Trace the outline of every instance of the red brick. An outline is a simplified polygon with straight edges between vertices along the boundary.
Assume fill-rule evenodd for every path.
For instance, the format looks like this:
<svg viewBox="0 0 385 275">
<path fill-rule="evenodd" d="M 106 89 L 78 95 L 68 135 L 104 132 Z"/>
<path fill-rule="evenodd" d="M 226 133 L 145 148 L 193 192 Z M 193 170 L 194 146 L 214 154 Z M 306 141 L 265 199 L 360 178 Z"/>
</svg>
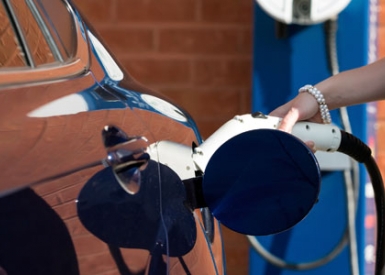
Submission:
<svg viewBox="0 0 385 275">
<path fill-rule="evenodd" d="M 162 90 L 162 92 L 171 98 L 190 113 L 194 119 L 209 117 L 212 118 L 220 118 L 237 115 L 240 110 L 240 98 L 238 89 L 232 89 L 224 90 L 213 88 L 215 89 L 186 89 L 182 90 L 178 89 L 172 89 Z"/>
<path fill-rule="evenodd" d="M 79 257 L 86 255 L 94 254 L 103 252 L 108 250 L 107 244 L 103 242 L 95 237 L 95 236 L 89 234 L 87 235 L 83 235 L 72 239 L 77 253 Z"/>
<path fill-rule="evenodd" d="M 76 236 L 80 235 L 89 234 L 89 232 L 83 225 L 80 221 L 78 217 L 75 217 L 71 219 L 67 219 L 65 222 L 68 229 L 68 230 L 72 236 Z"/>
<path fill-rule="evenodd" d="M 248 274 L 248 254 L 250 246 L 248 241 L 245 235 L 239 234 L 223 226 L 222 227 L 223 238 L 225 244 L 224 246 L 226 255 L 227 265 L 228 265 L 227 274 Z"/>
<path fill-rule="evenodd" d="M 96 275 L 120 275 L 123 273 L 119 272 L 120 271 L 116 268 L 112 270 L 108 270 L 101 272 L 103 273 L 99 273 Z M 91 272 L 89 273 L 90 275 L 95 274 L 94 272 Z"/>
<path fill-rule="evenodd" d="M 113 270 L 116 270 L 116 265 L 112 258 L 110 253 L 108 251 L 103 252 L 105 253 L 89 255 L 85 257 L 80 257 L 81 261 L 80 260 L 79 265 L 80 273 L 83 275 L 91 275 L 96 274 L 100 275 L 111 274 L 115 274 Z"/>
<path fill-rule="evenodd" d="M 77 198 L 80 191 L 83 186 L 83 184 L 78 184 L 59 191 L 55 193 L 45 196 L 44 198 L 51 206 L 55 206 L 68 202 L 74 202 Z"/>
<path fill-rule="evenodd" d="M 189 82 L 190 81 L 191 69 L 190 62 L 187 60 L 171 59 L 163 58 L 153 59 L 147 58 L 149 59 L 131 60 L 123 60 L 123 66 L 128 70 L 131 75 L 142 83 L 144 83 L 148 86 L 155 84 L 173 84 Z"/>
<path fill-rule="evenodd" d="M 381 58 L 385 57 L 385 43 L 380 40 L 379 44 L 378 53 L 378 57 Z M 381 25 L 380 27 L 379 25 L 378 32 L 378 37 L 384 37 L 385 33 L 385 25 Z"/>
<path fill-rule="evenodd" d="M 75 202 L 71 202 L 63 204 L 53 207 L 53 208 L 58 214 L 61 218 L 65 220 L 66 219 L 72 218 L 77 216 L 77 211 Z"/>
<path fill-rule="evenodd" d="M 207 22 L 230 23 L 247 23 L 252 24 L 253 8 L 254 1 L 246 0 L 201 0 L 202 4 L 202 20 Z"/>
<path fill-rule="evenodd" d="M 112 53 L 116 54 L 127 53 L 148 52 L 154 50 L 154 31 L 150 29 L 134 28 L 136 29 L 120 28 L 108 28 L 98 29 L 101 36 L 106 42 L 107 46 L 111 49 Z"/>
<path fill-rule="evenodd" d="M 34 189 L 38 194 L 44 197 L 47 195 L 57 191 L 61 189 L 62 188 L 66 188 L 66 187 L 74 185 L 74 182 L 58 180 L 54 181 L 51 181 L 47 183 L 43 184 L 37 185 Z"/>
<path fill-rule="evenodd" d="M 194 83 L 198 85 L 215 86 L 230 86 L 245 87 L 249 87 L 251 82 L 251 60 L 247 58 L 245 59 L 230 59 L 226 60 L 225 58 L 216 60 L 214 59 L 203 60 L 199 60 L 195 61 L 194 74 Z"/>
<path fill-rule="evenodd" d="M 239 43 L 239 47 L 238 51 L 241 53 L 249 54 L 250 56 L 254 53 L 252 53 L 253 49 L 252 48 L 253 44 L 252 40 L 253 36 L 253 29 L 251 25 L 249 26 L 246 25 L 243 29 L 239 31 L 240 39 Z"/>
<path fill-rule="evenodd" d="M 50 194 L 58 192 L 63 189 L 69 188 L 69 187 L 77 185 L 82 185 L 88 181 L 90 177 L 98 171 L 100 170 L 100 167 L 96 167 L 88 169 L 71 174 L 68 176 L 64 178 L 63 177 L 53 181 L 35 186 L 34 189 L 38 194 L 44 197 Z M 70 124 L 66 129 L 70 130 Z"/>
<path fill-rule="evenodd" d="M 112 7 L 111 2 L 113 0 L 108 1 L 100 0 L 75 0 L 75 3 L 79 10 L 83 13 L 87 20 L 88 20 L 94 24 L 102 23 L 107 22 L 111 20 L 113 9 L 113 5 Z"/>
<path fill-rule="evenodd" d="M 179 22 L 190 22 L 195 20 L 196 16 L 196 10 L 197 0 L 161 0 L 163 1 L 155 0 L 117 0 L 116 12 L 117 20 L 121 22 L 170 22 L 174 21 Z"/>
<path fill-rule="evenodd" d="M 121 275 L 121 271 L 120 273 L 119 270 L 115 269 L 114 270 L 110 270 L 106 271 L 101 274 L 97 274 L 100 275 Z M 94 274 L 93 272 L 92 274 Z"/>
<path fill-rule="evenodd" d="M 381 100 L 383 101 L 378 101 L 377 106 L 377 117 L 378 121 L 385 120 L 385 100 Z"/>
<path fill-rule="evenodd" d="M 243 35 L 245 33 L 237 29 L 215 28 L 201 28 L 197 27 L 195 28 L 177 28 L 160 30 L 159 35 L 159 51 L 168 53 L 201 54 L 231 54 L 231 55 L 242 52 L 241 49 L 245 49 L 249 50 L 248 45 L 243 45 L 251 42 L 249 41 L 245 41 Z M 251 52 L 247 52 L 249 55 Z"/>
<path fill-rule="evenodd" d="M 230 116 L 226 118 L 216 119 L 196 119 L 196 123 L 201 135 L 204 138 L 202 139 L 206 139 L 213 134 L 216 130 L 217 129 L 230 119 L 231 118 Z"/>
<path fill-rule="evenodd" d="M 132 273 L 138 273 L 144 269 L 144 267 L 148 264 L 149 256 L 150 258 L 149 252 L 148 250 L 140 249 L 127 249 L 121 248 L 121 253 L 124 258 L 127 265 L 128 266 L 129 266 Z"/>
<path fill-rule="evenodd" d="M 385 2 L 380 0 L 378 4 L 379 4 L 378 7 L 378 22 L 379 26 L 383 26 L 385 23 Z"/>
<path fill-rule="evenodd" d="M 383 140 L 383 137 L 385 137 L 385 121 L 379 121 L 377 124 L 377 138 L 379 141 Z M 385 143 L 383 142 L 378 142 L 377 147 L 377 154 L 385 154 Z"/>
<path fill-rule="evenodd" d="M 383 151 L 382 153 L 378 154 L 377 153 L 376 160 L 377 164 L 379 168 L 381 174 L 384 179 L 385 173 L 385 152 Z"/>
</svg>

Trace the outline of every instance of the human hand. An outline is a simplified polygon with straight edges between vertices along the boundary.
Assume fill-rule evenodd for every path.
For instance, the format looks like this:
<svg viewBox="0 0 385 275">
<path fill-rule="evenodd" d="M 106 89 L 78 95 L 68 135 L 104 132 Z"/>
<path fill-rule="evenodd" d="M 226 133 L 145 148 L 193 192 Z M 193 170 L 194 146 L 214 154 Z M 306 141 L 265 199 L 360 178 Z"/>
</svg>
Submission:
<svg viewBox="0 0 385 275">
<path fill-rule="evenodd" d="M 319 110 L 319 106 L 317 102 L 311 94 L 305 93 L 299 93 L 295 98 L 283 105 L 282 105 L 271 112 L 269 115 L 283 118 L 278 128 L 278 129 L 286 132 L 291 133 L 293 127 L 296 122 L 305 120 L 312 122 L 322 123 L 321 115 Z"/>
<path fill-rule="evenodd" d="M 302 121 L 304 120 L 312 122 L 322 123 L 321 115 L 319 110 L 319 106 L 317 102 L 311 94 L 305 93 L 299 93 L 295 98 L 283 105 L 282 105 L 271 112 L 269 115 L 279 117 L 283 118 L 282 119 L 278 129 L 286 132 L 291 133 L 293 127 L 297 121 Z M 316 152 L 315 143 L 312 141 L 305 141 L 305 143 L 314 153 Z"/>
</svg>

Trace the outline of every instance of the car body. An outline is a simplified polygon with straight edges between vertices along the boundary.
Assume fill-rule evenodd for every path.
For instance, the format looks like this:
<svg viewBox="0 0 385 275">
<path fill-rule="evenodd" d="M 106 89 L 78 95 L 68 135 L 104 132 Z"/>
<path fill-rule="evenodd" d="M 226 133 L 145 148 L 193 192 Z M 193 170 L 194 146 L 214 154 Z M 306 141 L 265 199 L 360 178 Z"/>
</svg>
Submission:
<svg viewBox="0 0 385 275">
<path fill-rule="evenodd" d="M 174 152 L 184 152 L 203 141 L 193 120 L 185 110 L 169 101 L 162 95 L 143 86 L 126 73 L 72 3 L 66 0 L 2 0 L 0 4 L 0 161 L 1 176 L 0 185 L 0 274 L 105 274 L 224 274 L 224 253 L 219 225 L 206 208 L 188 208 L 183 205 L 186 199 L 182 178 L 166 163 L 172 161 L 184 165 L 185 160 Z M 187 173 L 194 175 L 194 168 L 189 165 Z M 125 180 L 134 184 L 125 190 Z"/>
</svg>

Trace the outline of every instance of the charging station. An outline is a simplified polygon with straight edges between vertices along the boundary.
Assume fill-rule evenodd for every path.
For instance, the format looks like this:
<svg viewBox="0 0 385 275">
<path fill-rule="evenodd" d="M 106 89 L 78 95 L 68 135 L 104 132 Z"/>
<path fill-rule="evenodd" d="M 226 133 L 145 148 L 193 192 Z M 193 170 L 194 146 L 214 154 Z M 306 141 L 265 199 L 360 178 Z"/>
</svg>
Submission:
<svg viewBox="0 0 385 275">
<path fill-rule="evenodd" d="M 376 1 L 350 0 L 341 4 L 331 17 L 336 17 L 337 29 L 327 29 L 326 24 L 328 16 L 324 13 L 312 21 L 311 7 L 314 7 L 322 1 L 301 0 L 288 1 L 282 0 L 267 0 L 255 4 L 254 27 L 252 109 L 267 114 L 296 95 L 299 88 L 306 84 L 313 85 L 335 73 L 330 63 L 331 58 L 338 61 L 338 70 L 342 71 L 365 65 L 373 60 L 375 53 L 372 47 L 373 39 L 370 29 L 376 28 L 371 17 L 371 8 L 376 5 Z M 250 275 L 282 275 L 307 274 L 311 275 L 338 274 L 372 274 L 370 263 L 366 263 L 364 252 L 368 241 L 364 225 L 367 200 L 365 196 L 366 170 L 359 166 L 358 182 L 355 191 L 354 230 L 349 230 L 348 207 L 351 198 L 347 197 L 348 186 L 344 174 L 349 167 L 340 167 L 341 162 L 332 165 L 333 155 L 323 162 L 330 165 L 324 170 L 321 161 L 322 183 L 319 201 L 306 218 L 290 230 L 274 235 L 259 237 L 248 237 L 256 241 L 257 247 L 250 248 Z M 347 113 L 352 133 L 364 142 L 368 142 L 368 119 L 374 119 L 368 112 L 367 104 L 347 108 Z M 340 110 L 333 110 L 331 115 L 334 123 L 343 129 L 344 125 Z M 307 14 L 304 21 L 298 21 L 295 8 L 299 8 Z M 262 2 L 270 4 L 279 11 L 278 15 L 264 6 Z M 329 31 L 336 31 L 336 36 L 331 41 L 328 35 Z M 323 1 L 327 6 L 339 1 Z M 279 21 L 279 12 L 284 20 Z M 335 45 L 335 52 L 331 50 Z"/>
</svg>

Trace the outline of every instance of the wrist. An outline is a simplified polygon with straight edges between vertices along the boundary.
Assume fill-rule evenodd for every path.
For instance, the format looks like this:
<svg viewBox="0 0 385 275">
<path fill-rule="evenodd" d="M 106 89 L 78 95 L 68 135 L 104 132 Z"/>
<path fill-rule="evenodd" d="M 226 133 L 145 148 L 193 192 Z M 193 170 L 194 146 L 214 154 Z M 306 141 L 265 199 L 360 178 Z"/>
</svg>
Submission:
<svg viewBox="0 0 385 275">
<path fill-rule="evenodd" d="M 313 96 L 313 98 L 317 101 L 321 117 L 324 124 L 330 124 L 331 122 L 331 117 L 328 106 L 327 105 L 324 97 L 320 90 L 319 90 L 315 87 L 311 85 L 305 85 L 299 89 L 299 93 L 303 93 L 304 92 L 308 93 Z"/>
</svg>

